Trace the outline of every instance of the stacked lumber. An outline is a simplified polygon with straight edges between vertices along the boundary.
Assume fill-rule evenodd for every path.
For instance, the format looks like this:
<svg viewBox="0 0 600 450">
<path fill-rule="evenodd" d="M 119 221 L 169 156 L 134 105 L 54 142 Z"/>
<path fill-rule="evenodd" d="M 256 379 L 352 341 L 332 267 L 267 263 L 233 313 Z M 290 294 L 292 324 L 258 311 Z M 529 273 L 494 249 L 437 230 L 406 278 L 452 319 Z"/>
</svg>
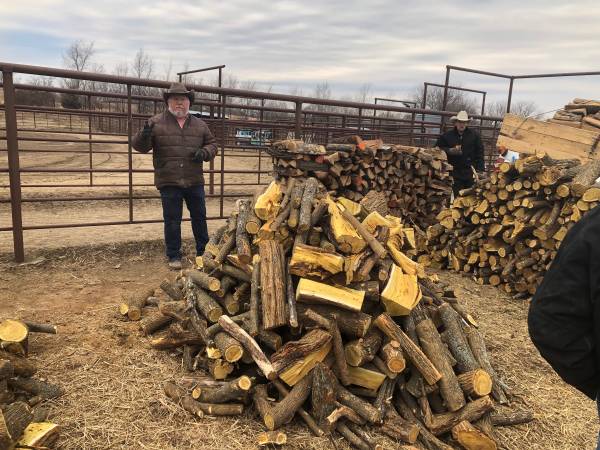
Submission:
<svg viewBox="0 0 600 450">
<path fill-rule="evenodd" d="M 569 159 L 576 158 L 584 162 L 597 158 L 600 147 L 600 129 L 579 129 L 561 124 L 550 122 L 542 121 L 511 114 L 505 114 L 497 142 L 497 146 L 503 146 L 511 150 L 527 155 L 545 154 L 555 159 Z"/>
<path fill-rule="evenodd" d="M 47 421 L 49 410 L 44 403 L 48 400 L 56 398 L 63 394 L 61 388 L 42 379 L 34 377 L 37 371 L 36 367 L 27 357 L 29 349 L 29 337 L 31 333 L 45 333 L 56 334 L 56 327 L 52 325 L 36 323 L 12 319 L 0 320 L 0 450 L 6 450 L 16 448 L 51 448 L 59 437 L 59 426 Z"/>
<path fill-rule="evenodd" d="M 268 152 L 275 157 L 275 171 L 278 176 L 283 178 L 315 176 L 323 183 L 328 190 L 353 201 L 360 201 L 371 191 L 382 193 L 393 213 L 417 225 L 423 229 L 434 223 L 435 215 L 449 203 L 452 182 L 449 172 L 451 167 L 447 162 L 446 154 L 442 150 L 398 145 L 386 145 L 380 140 L 363 140 L 357 136 L 351 136 L 325 146 L 313 144 L 307 144 L 297 140 L 287 140 L 275 142 Z"/>
<path fill-rule="evenodd" d="M 524 298 L 534 294 L 568 230 L 588 211 L 596 206 L 600 200 L 600 185 L 595 184 L 600 174 L 600 161 L 594 160 L 582 166 L 578 160 L 555 160 L 547 156 L 530 156 L 519 160 L 513 164 L 505 162 L 489 179 L 482 180 L 472 188 L 461 191 L 461 195 L 455 199 L 452 206 L 438 215 L 439 223 L 427 229 L 429 255 L 420 256 L 420 262 L 439 268 L 447 267 L 457 271 L 472 273 L 481 284 L 490 284 L 501 287 L 508 293 Z"/>
<path fill-rule="evenodd" d="M 575 98 L 562 109 L 556 111 L 553 117 L 547 121 L 549 122 L 592 131 L 596 132 L 600 132 L 600 101 L 591 100 L 585 99 Z"/>
<path fill-rule="evenodd" d="M 163 386 L 167 396 L 196 417 L 240 414 L 250 406 L 268 431 L 257 436 L 259 445 L 286 443 L 285 425 L 297 416 L 317 437 L 338 433 L 356 449 L 380 449 L 386 436 L 404 443 L 439 449 L 453 448 L 442 439 L 455 439 L 467 448 L 496 448 L 493 426 L 532 420 L 531 413 L 507 414 L 507 390 L 491 363 L 475 319 L 466 312 L 452 290 L 434 277 L 427 276 L 422 266 L 411 259 L 415 252 L 414 233 L 396 217 L 365 212 L 359 203 L 329 194 L 315 178 L 289 180 L 272 183 L 252 201 L 241 199 L 227 223 L 212 236 L 204 254 L 196 259 L 196 268 L 182 271 L 174 281 L 164 280 L 153 298 L 149 290 L 134 294 L 131 299 L 145 298 L 138 323 L 153 348 L 180 352 L 183 368 L 190 373 Z"/>
</svg>

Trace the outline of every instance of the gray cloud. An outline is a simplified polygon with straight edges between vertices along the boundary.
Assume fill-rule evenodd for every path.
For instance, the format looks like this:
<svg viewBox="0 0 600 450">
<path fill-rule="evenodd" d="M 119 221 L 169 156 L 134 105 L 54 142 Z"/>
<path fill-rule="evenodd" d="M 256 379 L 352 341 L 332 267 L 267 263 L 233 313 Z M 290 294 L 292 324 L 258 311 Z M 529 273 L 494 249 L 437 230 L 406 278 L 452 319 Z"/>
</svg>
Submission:
<svg viewBox="0 0 600 450">
<path fill-rule="evenodd" d="M 25 0 L 4 5 L 0 21 L 0 54 L 22 63 L 60 65 L 61 60 L 55 49 L 77 39 L 95 40 L 97 51 L 96 59 L 109 70 L 120 62 L 129 61 L 141 46 L 154 59 L 159 74 L 170 60 L 177 71 L 187 62 L 192 67 L 222 64 L 240 80 L 254 80 L 262 87 L 273 85 L 275 91 L 286 91 L 299 86 L 308 94 L 319 81 L 328 81 L 337 96 L 349 95 L 366 83 L 371 84 L 376 95 L 409 96 L 422 81 L 443 82 L 445 63 L 513 74 L 542 72 L 592 70 L 600 55 L 596 30 L 600 14 L 598 1 L 482 1 L 466 0 L 418 2 L 410 1 L 298 1 L 262 2 L 246 0 L 212 1 L 122 1 L 70 2 L 63 0 Z M 599 77 L 593 78 L 516 82 L 515 100 L 534 100 L 545 110 L 558 107 L 574 96 L 598 96 Z M 456 73 L 451 82 L 489 91 L 491 101 L 505 98 L 508 82 L 502 80 Z M 37 37 L 40 45 L 24 45 L 21 37 L 29 33 Z"/>
</svg>

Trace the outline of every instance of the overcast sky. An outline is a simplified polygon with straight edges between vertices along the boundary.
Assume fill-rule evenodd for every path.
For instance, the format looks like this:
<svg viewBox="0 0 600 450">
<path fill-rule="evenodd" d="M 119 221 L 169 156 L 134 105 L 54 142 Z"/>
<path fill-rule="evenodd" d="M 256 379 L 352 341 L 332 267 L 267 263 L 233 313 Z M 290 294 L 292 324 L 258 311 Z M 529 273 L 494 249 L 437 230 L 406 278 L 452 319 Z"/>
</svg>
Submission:
<svg viewBox="0 0 600 450">
<path fill-rule="evenodd" d="M 509 0 L 501 1 L 466 0 L 409 2 L 379 0 L 361 1 L 250 1 L 238 0 L 204 1 L 103 0 L 99 1 L 28 0 L 2 0 L 0 19 L 0 61 L 62 67 L 61 53 L 73 40 L 82 39 L 94 41 L 97 52 L 93 58 L 109 72 L 119 63 L 129 62 L 141 46 L 153 58 L 157 77 L 162 77 L 170 60 L 176 73 L 188 62 L 190 68 L 226 64 L 226 73 L 234 74 L 238 79 L 255 81 L 262 90 L 272 85 L 274 92 L 288 93 L 298 87 L 309 96 L 318 82 L 327 81 L 336 97 L 352 95 L 364 84 L 371 84 L 374 95 L 408 99 L 423 81 L 443 82 L 446 64 L 512 74 L 600 70 L 600 1 Z M 515 100 L 535 101 L 543 111 L 557 108 L 574 97 L 600 97 L 600 77 L 516 81 Z M 491 100 L 506 100 L 507 80 L 453 73 L 450 83 L 489 91 Z"/>
</svg>

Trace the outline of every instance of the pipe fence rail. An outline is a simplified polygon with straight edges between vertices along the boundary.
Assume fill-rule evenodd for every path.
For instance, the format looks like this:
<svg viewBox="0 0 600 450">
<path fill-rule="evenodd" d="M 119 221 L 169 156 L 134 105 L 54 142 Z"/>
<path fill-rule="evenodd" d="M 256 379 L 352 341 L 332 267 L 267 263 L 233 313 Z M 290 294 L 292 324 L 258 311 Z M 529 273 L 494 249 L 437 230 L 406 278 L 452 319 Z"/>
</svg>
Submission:
<svg viewBox="0 0 600 450">
<path fill-rule="evenodd" d="M 10 203 L 11 223 L 0 222 L 0 232 L 12 232 L 14 257 L 19 263 L 25 260 L 24 231 L 35 230 L 150 223 L 157 223 L 163 220 L 138 217 L 137 201 L 156 200 L 161 197 L 153 190 L 151 156 L 134 152 L 131 144 L 133 136 L 148 118 L 163 111 L 164 103 L 159 90 L 169 87 L 171 82 L 0 62 L 3 98 L 0 110 L 5 127 L 0 128 L 0 160 L 7 165 L 0 168 L 0 189 L 9 189 L 9 198 L 0 198 L 0 206 Z M 444 128 L 445 119 L 456 113 L 451 111 L 438 111 L 415 107 L 341 101 L 191 84 L 187 87 L 195 91 L 196 99 L 191 109 L 206 121 L 217 139 L 219 152 L 204 171 L 208 202 L 217 202 L 218 214 L 209 214 L 208 220 L 226 219 L 233 199 L 252 195 L 250 187 L 269 183 L 273 161 L 264 151 L 272 141 L 290 138 L 325 144 L 340 136 L 356 133 L 366 139 L 382 138 L 385 142 L 427 146 L 432 144 Z M 93 208 L 96 202 L 123 201 L 127 204 L 127 220 L 88 221 L 77 223 L 23 223 L 23 205 L 86 202 L 86 208 Z M 14 74 L 53 77 L 63 81 L 78 80 L 85 88 L 42 86 L 14 82 Z M 492 149 L 502 118 L 475 115 L 487 147 Z M 27 97 L 25 93 L 43 96 L 44 102 L 26 104 L 20 100 Z M 51 189 L 51 195 L 40 196 L 38 189 Z M 76 195 L 67 189 L 84 190 Z"/>
</svg>

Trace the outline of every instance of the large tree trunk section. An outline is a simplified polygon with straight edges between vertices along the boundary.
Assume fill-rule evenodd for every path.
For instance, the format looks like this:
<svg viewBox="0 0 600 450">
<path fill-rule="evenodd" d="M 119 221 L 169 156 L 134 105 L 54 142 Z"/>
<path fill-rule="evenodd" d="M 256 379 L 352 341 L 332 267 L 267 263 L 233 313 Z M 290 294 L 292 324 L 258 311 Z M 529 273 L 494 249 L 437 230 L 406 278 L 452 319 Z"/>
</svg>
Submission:
<svg viewBox="0 0 600 450">
<path fill-rule="evenodd" d="M 263 328 L 267 330 L 279 327 L 287 323 L 286 307 L 285 270 L 285 259 L 282 247 L 278 242 L 270 240 L 259 242 L 259 247 L 261 270 L 261 280 L 262 322 Z"/>
<path fill-rule="evenodd" d="M 426 425 L 435 436 L 449 432 L 454 426 L 463 421 L 473 422 L 479 419 L 484 414 L 493 408 L 493 403 L 489 396 L 485 396 L 468 403 L 461 409 L 457 411 L 443 414 L 433 415 L 430 424 Z"/>
<path fill-rule="evenodd" d="M 150 297 L 154 295 L 154 289 L 150 289 L 146 288 L 127 296 L 124 296 L 123 301 L 119 307 L 119 311 L 122 315 L 126 316 L 131 320 L 136 321 L 141 319 L 143 309 L 146 304 L 146 300 Z M 0 332 L 0 340 L 5 340 L 2 336 Z"/>
<path fill-rule="evenodd" d="M 251 209 L 251 202 L 247 199 L 239 199 L 237 201 L 238 217 L 236 231 L 236 244 L 238 257 L 242 262 L 247 264 L 250 263 L 252 256 L 248 234 L 246 228 L 250 207 Z"/>
<path fill-rule="evenodd" d="M 33 414 L 29 406 L 23 402 L 14 402 L 3 409 L 0 413 L 0 449 L 7 450 L 20 438 L 23 432 L 33 419 Z"/>
<path fill-rule="evenodd" d="M 452 367 L 447 358 L 445 352 L 445 347 L 435 326 L 430 319 L 426 319 L 416 324 L 416 328 L 421 346 L 424 352 L 431 361 L 433 361 L 443 377 L 439 380 L 440 392 L 446 402 L 448 410 L 453 411 L 457 411 L 465 405 L 465 399 L 462 391 Z"/>
<path fill-rule="evenodd" d="M 232 321 L 228 316 L 221 316 L 218 321 L 222 328 L 243 345 L 264 375 L 267 379 L 272 380 L 277 377 L 277 373 L 254 339 L 239 326 Z"/>
<path fill-rule="evenodd" d="M 399 342 L 404 353 L 416 368 L 424 377 L 428 384 L 433 385 L 443 377 L 430 360 L 421 350 L 402 330 L 393 320 L 388 314 L 381 314 L 372 322 L 387 336 L 392 340 Z"/>
<path fill-rule="evenodd" d="M 309 304 L 325 304 L 335 306 L 352 311 L 360 311 L 364 298 L 364 292 L 358 291 L 343 287 L 336 287 L 313 281 L 305 278 L 301 278 L 296 289 L 296 301 Z"/>
<path fill-rule="evenodd" d="M 452 437 L 456 440 L 467 450 L 496 450 L 497 447 L 496 443 L 482 432 L 466 421 L 462 421 L 452 428 Z"/>
<path fill-rule="evenodd" d="M 345 357 L 349 365 L 356 367 L 361 366 L 368 362 L 372 361 L 382 345 L 382 333 L 377 329 L 372 329 L 362 338 L 350 342 L 345 345 Z"/>
<path fill-rule="evenodd" d="M 320 305 L 306 305 L 298 304 L 297 306 L 300 318 L 302 322 L 311 321 L 306 316 L 306 312 L 309 308 L 329 320 L 332 320 L 335 314 L 337 324 L 342 334 L 349 338 L 359 338 L 365 336 L 371 324 L 371 316 L 361 312 L 353 312 L 335 308 L 330 306 Z"/>
<path fill-rule="evenodd" d="M 297 383 L 294 386 L 288 395 L 274 406 L 264 417 L 264 423 L 269 430 L 274 430 L 278 428 L 282 425 L 289 422 L 297 411 L 307 399 L 311 389 L 312 381 L 312 376 L 309 374 Z"/>
</svg>

